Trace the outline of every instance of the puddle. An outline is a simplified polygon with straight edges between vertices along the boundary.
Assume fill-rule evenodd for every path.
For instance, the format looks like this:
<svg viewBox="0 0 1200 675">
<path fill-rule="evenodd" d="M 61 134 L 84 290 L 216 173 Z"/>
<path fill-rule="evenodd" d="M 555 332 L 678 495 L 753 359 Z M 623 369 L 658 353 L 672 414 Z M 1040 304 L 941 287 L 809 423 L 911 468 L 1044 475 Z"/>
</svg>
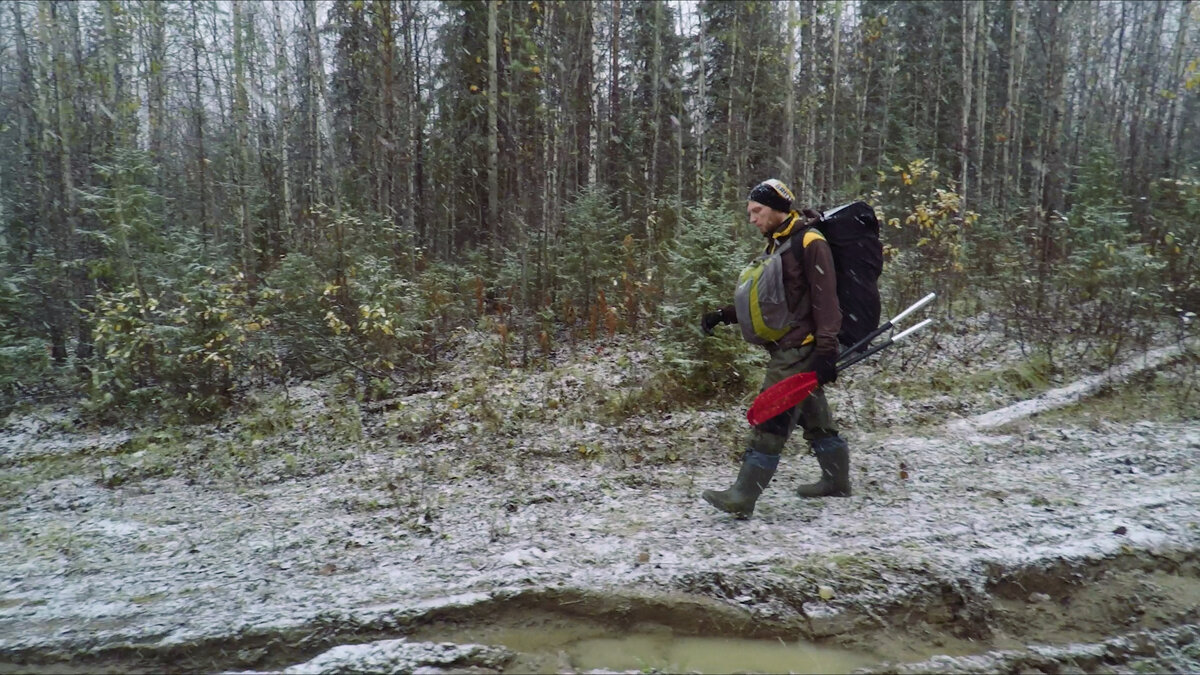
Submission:
<svg viewBox="0 0 1200 675">
<path fill-rule="evenodd" d="M 878 656 L 800 642 L 773 640 L 679 636 L 666 626 L 641 624 L 624 633 L 582 622 L 564 621 L 556 625 L 465 630 L 451 634 L 433 633 L 424 637 L 460 643 L 475 643 L 506 647 L 518 654 L 505 673 L 558 673 L 566 671 L 646 671 L 708 673 L 752 672 L 769 673 L 846 673 L 880 662 Z"/>
<path fill-rule="evenodd" d="M 603 669 L 624 670 L 643 670 L 651 668 L 667 672 L 722 673 L 739 672 L 790 673 L 847 673 L 878 660 L 849 652 L 802 643 L 790 643 L 740 639 L 639 635 L 585 640 L 567 646 L 564 651 L 571 667 L 581 670 Z"/>
</svg>

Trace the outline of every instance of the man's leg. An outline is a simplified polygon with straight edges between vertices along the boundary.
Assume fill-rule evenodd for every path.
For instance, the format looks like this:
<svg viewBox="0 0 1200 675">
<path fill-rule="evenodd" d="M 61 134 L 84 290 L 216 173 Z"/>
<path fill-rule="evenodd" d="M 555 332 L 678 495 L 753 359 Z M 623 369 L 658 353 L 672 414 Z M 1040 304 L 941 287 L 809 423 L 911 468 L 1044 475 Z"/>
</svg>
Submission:
<svg viewBox="0 0 1200 675">
<path fill-rule="evenodd" d="M 830 496 L 847 497 L 852 494 L 849 476 L 849 450 L 845 440 L 839 436 L 822 389 L 818 388 L 810 394 L 800 406 L 799 422 L 804 430 L 804 435 L 821 468 L 821 476 L 818 481 L 800 486 L 796 492 L 803 497 L 819 497 Z"/>
<path fill-rule="evenodd" d="M 705 490 L 702 495 L 707 502 L 717 508 L 741 518 L 748 518 L 753 512 L 756 501 L 771 480 L 777 468 L 781 452 L 796 423 L 800 410 L 797 406 L 767 421 L 751 430 L 738 476 L 731 488 L 721 491 Z M 797 349 L 779 350 L 771 355 L 761 389 L 764 390 L 791 375 L 802 371 L 810 362 L 811 345 Z"/>
</svg>

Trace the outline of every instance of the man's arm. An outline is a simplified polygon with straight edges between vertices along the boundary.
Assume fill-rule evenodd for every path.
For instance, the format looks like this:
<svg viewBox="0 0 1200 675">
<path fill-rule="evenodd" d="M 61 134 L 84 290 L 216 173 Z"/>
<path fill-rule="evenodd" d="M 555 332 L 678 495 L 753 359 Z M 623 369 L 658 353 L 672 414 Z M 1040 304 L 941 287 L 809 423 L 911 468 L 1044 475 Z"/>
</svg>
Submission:
<svg viewBox="0 0 1200 675">
<path fill-rule="evenodd" d="M 804 273 L 810 288 L 811 310 L 814 323 L 815 350 L 818 355 L 835 359 L 839 352 L 837 335 L 840 331 L 842 315 L 838 301 L 836 275 L 831 250 L 826 240 L 818 233 L 811 230 L 804 233 L 803 259 Z"/>
</svg>

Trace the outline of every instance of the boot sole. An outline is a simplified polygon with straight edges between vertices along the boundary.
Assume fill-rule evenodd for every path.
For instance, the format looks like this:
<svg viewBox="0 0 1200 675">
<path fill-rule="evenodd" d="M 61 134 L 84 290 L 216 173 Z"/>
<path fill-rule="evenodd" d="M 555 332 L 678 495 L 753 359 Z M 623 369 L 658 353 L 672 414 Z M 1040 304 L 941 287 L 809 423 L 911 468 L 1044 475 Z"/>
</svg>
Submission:
<svg viewBox="0 0 1200 675">
<path fill-rule="evenodd" d="M 746 512 L 728 508 L 711 498 L 707 491 L 702 494 L 702 498 L 710 505 L 720 511 L 733 515 L 738 519 L 747 519 L 752 515 L 753 510 Z"/>
<path fill-rule="evenodd" d="M 850 497 L 852 493 L 852 489 L 840 490 L 836 488 L 831 488 L 824 491 L 818 487 L 820 483 L 801 486 L 794 494 L 802 498 L 844 497 Z M 801 491 L 807 488 L 810 492 Z"/>
</svg>

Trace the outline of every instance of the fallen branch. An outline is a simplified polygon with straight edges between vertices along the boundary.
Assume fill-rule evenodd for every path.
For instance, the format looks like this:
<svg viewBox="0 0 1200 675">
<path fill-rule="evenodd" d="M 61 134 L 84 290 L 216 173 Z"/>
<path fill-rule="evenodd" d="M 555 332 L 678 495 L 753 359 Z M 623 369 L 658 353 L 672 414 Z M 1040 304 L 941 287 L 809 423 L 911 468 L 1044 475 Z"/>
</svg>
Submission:
<svg viewBox="0 0 1200 675">
<path fill-rule="evenodd" d="M 1068 406 L 1095 394 L 1107 387 L 1125 381 L 1138 374 L 1156 369 L 1200 348 L 1200 342 L 1192 340 L 1149 351 L 1128 362 L 1111 368 L 1099 374 L 1081 379 L 1067 386 L 1045 392 L 1033 398 L 999 409 L 947 424 L 947 430 L 960 432 L 994 430 L 1007 424 L 1044 412 Z"/>
</svg>

